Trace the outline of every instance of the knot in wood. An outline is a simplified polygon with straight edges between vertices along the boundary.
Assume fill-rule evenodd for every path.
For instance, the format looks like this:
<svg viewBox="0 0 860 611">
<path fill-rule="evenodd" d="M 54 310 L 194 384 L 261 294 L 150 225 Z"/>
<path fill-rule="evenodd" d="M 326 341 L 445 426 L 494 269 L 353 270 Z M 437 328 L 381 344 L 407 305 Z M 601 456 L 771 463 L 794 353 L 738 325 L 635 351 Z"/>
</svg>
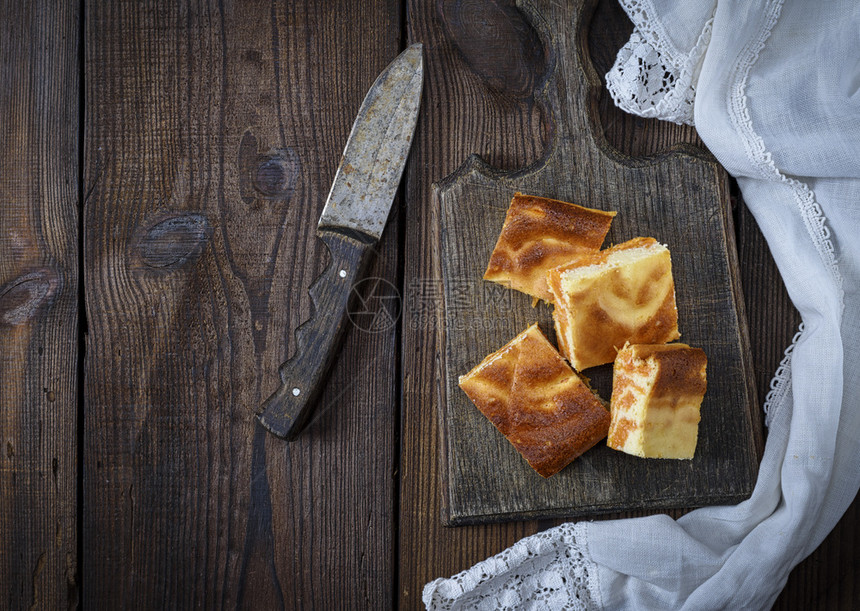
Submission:
<svg viewBox="0 0 860 611">
<path fill-rule="evenodd" d="M 245 204 L 250 205 L 256 200 L 287 201 L 291 198 L 301 169 L 301 163 L 298 155 L 292 147 L 272 148 L 264 152 L 258 151 L 258 140 L 250 130 L 246 130 L 240 142 L 237 161 L 239 170 L 239 184 L 240 196 Z"/>
<path fill-rule="evenodd" d="M 286 159 L 276 156 L 265 159 L 259 164 L 256 175 L 254 179 L 254 188 L 261 194 L 267 197 L 284 197 L 290 192 L 294 178 L 292 170 Z"/>
<path fill-rule="evenodd" d="M 177 213 L 158 220 L 144 231 L 133 249 L 144 265 L 151 268 L 167 270 L 178 268 L 199 255 L 208 239 L 210 233 L 209 224 L 205 216 L 197 213 Z"/>
<path fill-rule="evenodd" d="M 536 30 L 511 0 L 494 0 L 489 2 L 473 0 L 439 0 L 438 9 L 447 34 L 471 70 L 481 78 L 488 87 L 512 99 L 532 99 L 536 90 L 546 78 L 549 61 L 548 52 Z"/>
<path fill-rule="evenodd" d="M 60 276 L 57 270 L 53 268 L 43 268 L 22 275 L 0 288 L 0 324 L 14 326 L 22 324 L 34 317 L 41 307 L 48 304 L 53 298 L 60 284 Z"/>
</svg>

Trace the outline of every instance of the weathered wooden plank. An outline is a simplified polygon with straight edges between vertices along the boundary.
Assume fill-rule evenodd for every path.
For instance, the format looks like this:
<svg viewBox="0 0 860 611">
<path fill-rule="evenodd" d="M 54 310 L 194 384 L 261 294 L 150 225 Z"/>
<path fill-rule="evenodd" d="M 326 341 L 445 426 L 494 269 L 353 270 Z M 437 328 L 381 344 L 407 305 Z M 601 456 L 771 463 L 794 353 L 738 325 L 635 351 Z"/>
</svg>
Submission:
<svg viewBox="0 0 860 611">
<path fill-rule="evenodd" d="M 77 2 L 4 2 L 0 2 L 0 187 L 0 593 L 0 606 L 7 609 L 72 607 L 77 602 L 77 518 L 78 242 L 79 11 Z"/>
<path fill-rule="evenodd" d="M 504 83 L 518 80 L 513 75 L 531 70 L 527 57 L 512 57 L 509 51 L 512 40 L 518 41 L 510 2 L 491 2 L 475 5 L 464 2 L 435 3 L 412 1 L 407 3 L 409 41 L 425 43 L 425 93 L 406 185 L 407 223 L 404 252 L 404 289 L 406 296 L 403 323 L 403 379 L 402 398 L 399 549 L 400 567 L 398 598 L 403 609 L 419 607 L 422 587 L 430 579 L 456 573 L 555 522 L 523 522 L 442 529 L 440 517 L 442 493 L 439 462 L 442 441 L 439 435 L 437 403 L 441 382 L 438 357 L 444 345 L 439 336 L 442 297 L 438 247 L 438 208 L 432 199 L 432 184 L 454 171 L 474 151 L 497 167 L 516 169 L 538 161 L 549 138 L 540 110 L 529 97 L 515 91 L 509 92 Z"/>
<path fill-rule="evenodd" d="M 590 15 L 588 2 L 565 6 L 536 2 L 524 6 L 519 44 L 512 44 L 513 54 L 532 57 L 532 81 L 523 85 L 523 94 L 532 95 L 552 126 L 552 138 L 541 161 L 520 172 L 500 172 L 473 157 L 437 187 L 441 216 L 441 268 L 445 301 L 445 395 L 440 398 L 445 439 L 446 519 L 456 524 L 528 517 L 578 516 L 637 508 L 671 508 L 740 501 L 751 493 L 757 468 L 757 410 L 736 266 L 727 176 L 712 157 L 691 151 L 660 156 L 645 162 L 620 155 L 609 147 L 593 127 L 595 82 L 578 54 Z M 618 212 L 606 241 L 615 244 L 639 236 L 654 236 L 671 249 L 682 339 L 705 350 L 710 366 L 697 452 L 692 461 L 641 461 L 599 446 L 550 479 L 540 479 L 459 389 L 457 379 L 536 320 L 552 334 L 549 307 L 532 307 L 530 298 L 483 282 L 482 276 L 515 191 L 555 198 Z M 611 365 L 586 371 L 596 389 L 607 398 L 611 391 Z"/>
<path fill-rule="evenodd" d="M 265 433 L 253 420 L 259 405 L 278 386 L 277 367 L 293 350 L 292 330 L 310 315 L 307 288 L 327 263 L 325 248 L 314 236 L 316 222 L 358 106 L 374 79 L 401 47 L 398 4 L 388 0 L 370 3 L 99 2 L 87 2 L 87 97 L 85 245 L 88 315 L 83 547 L 86 603 L 109 607 L 384 608 L 391 605 L 393 478 L 395 451 L 395 329 L 351 330 L 321 402 L 328 408 L 295 443 L 288 444 Z M 394 282 L 397 274 L 397 221 L 384 236 L 371 275 Z"/>
<path fill-rule="evenodd" d="M 489 3 L 482 12 L 468 13 L 469 4 L 452 2 L 433 7 L 410 2 L 409 38 L 426 42 L 428 50 L 427 98 L 407 193 L 413 225 L 406 229 L 405 287 L 414 286 L 423 299 L 413 299 L 404 316 L 404 365 L 400 551 L 402 562 L 399 597 L 405 609 L 418 605 L 423 584 L 437 576 L 453 574 L 512 544 L 521 537 L 559 523 L 555 520 L 443 528 L 439 518 L 442 484 L 438 470 L 442 443 L 435 409 L 441 384 L 438 353 L 443 347 L 436 333 L 441 295 L 439 280 L 439 253 L 431 246 L 438 243 L 438 205 L 430 198 L 430 185 L 456 169 L 471 152 L 478 152 L 494 166 L 515 169 L 539 160 L 548 137 L 532 99 L 494 87 L 479 75 L 505 69 L 515 72 L 533 68 L 512 57 L 510 40 L 504 39 L 512 2 Z M 597 103 L 606 140 L 624 154 L 635 156 L 653 155 L 679 143 L 699 144 L 694 129 L 634 118 L 617 110 L 606 94 Z M 588 35 L 596 70 L 602 75 L 609 68 L 620 45 L 629 37 L 631 27 L 616 2 L 606 1 L 598 3 Z M 474 39 L 473 48 L 486 50 L 471 57 L 445 23 L 452 19 L 464 21 L 462 39 Z M 406 563 L 410 558 L 421 558 L 419 563 Z M 638 515 L 628 511 L 623 516 Z"/>
</svg>

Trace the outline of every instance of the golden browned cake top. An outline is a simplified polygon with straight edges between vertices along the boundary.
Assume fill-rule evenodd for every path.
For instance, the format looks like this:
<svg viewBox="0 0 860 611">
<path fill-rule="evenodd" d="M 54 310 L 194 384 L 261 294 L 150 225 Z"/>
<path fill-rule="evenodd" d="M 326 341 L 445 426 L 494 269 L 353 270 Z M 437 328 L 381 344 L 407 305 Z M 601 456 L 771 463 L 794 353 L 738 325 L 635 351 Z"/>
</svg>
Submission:
<svg viewBox="0 0 860 611">
<path fill-rule="evenodd" d="M 608 231 L 615 213 L 591 209 L 562 201 L 516 193 L 509 206 L 501 233 L 489 260 L 484 279 L 497 282 L 547 301 L 553 299 L 546 286 L 546 272 L 577 257 L 595 252 L 599 249 Z"/>
<path fill-rule="evenodd" d="M 707 358 L 705 352 L 699 348 L 695 348 L 683 343 L 672 343 L 670 344 L 638 344 L 626 346 L 619 353 L 619 359 L 623 360 L 629 367 L 634 367 L 636 362 L 646 362 L 650 360 L 658 369 L 651 396 L 656 399 L 666 396 L 687 396 L 704 395 L 706 388 L 706 374 Z"/>
<path fill-rule="evenodd" d="M 554 474 L 606 436 L 610 420 L 609 413 L 600 401 L 557 352 L 535 324 L 521 333 L 505 346 L 487 357 L 469 373 L 459 378 L 460 386 L 476 406 L 514 446 L 532 467 L 544 478 Z"/>
<path fill-rule="evenodd" d="M 701 404 L 706 390 L 706 370 L 707 360 L 703 350 L 680 343 L 660 345 L 633 344 L 624 346 L 619 352 L 614 365 L 611 410 L 612 419 L 607 441 L 609 447 L 630 454 L 647 458 L 692 459 L 696 451 Z"/>
<path fill-rule="evenodd" d="M 614 361 L 617 350 L 626 343 L 663 343 L 678 339 L 677 311 L 669 250 L 652 238 L 637 238 L 548 271 L 548 286 L 554 296 L 555 307 L 553 314 L 560 346 L 571 364 L 578 370 Z"/>
</svg>

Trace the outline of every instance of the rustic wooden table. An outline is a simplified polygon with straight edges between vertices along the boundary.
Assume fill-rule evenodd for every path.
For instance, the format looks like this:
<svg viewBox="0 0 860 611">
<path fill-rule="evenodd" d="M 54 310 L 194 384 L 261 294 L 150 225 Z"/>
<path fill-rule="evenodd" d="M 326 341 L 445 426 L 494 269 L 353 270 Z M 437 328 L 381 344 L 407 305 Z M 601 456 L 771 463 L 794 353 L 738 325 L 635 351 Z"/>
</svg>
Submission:
<svg viewBox="0 0 860 611">
<path fill-rule="evenodd" d="M 173 608 L 419 608 L 423 583 L 458 571 L 557 521 L 449 528 L 441 527 L 438 422 L 439 348 L 434 329 L 415 323 L 417 313 L 407 297 L 398 323 L 375 333 L 350 332 L 323 399 L 328 408 L 299 440 L 289 445 L 262 432 L 252 415 L 277 384 L 276 367 L 292 350 L 292 330 L 310 313 L 306 287 L 326 264 L 313 230 L 357 108 L 374 77 L 409 41 L 423 41 L 427 71 L 422 113 L 404 183 L 371 272 L 408 296 L 436 273 L 433 183 L 450 174 L 474 151 L 501 168 L 521 168 L 540 157 L 550 133 L 529 87 L 529 55 L 509 53 L 523 32 L 510 1 L 427 0 L 190 2 L 1 0 L 0 5 L 0 417 L 0 607 Z M 761 399 L 799 322 L 758 231 L 742 202 L 735 203 L 734 216 L 758 392 Z M 850 609 L 860 605 L 857 501 L 820 548 L 793 571 L 776 609 Z M 604 95 L 598 108 L 609 143 L 630 156 L 653 154 L 682 142 L 698 144 L 694 130 L 623 116 Z M 588 42 L 594 67 L 603 74 L 632 27 L 612 0 L 597 5 Z"/>
</svg>

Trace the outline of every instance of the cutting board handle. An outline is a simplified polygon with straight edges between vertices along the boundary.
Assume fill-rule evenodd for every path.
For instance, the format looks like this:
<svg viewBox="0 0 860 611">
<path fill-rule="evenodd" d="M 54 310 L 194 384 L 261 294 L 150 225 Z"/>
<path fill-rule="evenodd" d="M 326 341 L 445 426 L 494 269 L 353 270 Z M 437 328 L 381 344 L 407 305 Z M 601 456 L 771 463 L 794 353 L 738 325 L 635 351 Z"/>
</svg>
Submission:
<svg viewBox="0 0 860 611">
<path fill-rule="evenodd" d="M 440 186 L 473 169 L 486 174 L 515 177 L 548 169 L 554 174 L 573 176 L 572 164 L 582 158 L 610 157 L 615 163 L 629 161 L 606 142 L 599 112 L 602 82 L 591 60 L 588 45 L 588 31 L 597 1 L 559 2 L 551 0 L 494 0 L 481 4 L 480 12 L 463 0 L 438 0 L 438 13 L 448 39 L 470 69 L 483 83 L 491 97 L 496 96 L 506 104 L 512 103 L 538 107 L 547 145 L 542 156 L 529 167 L 511 172 L 494 171 L 489 164 L 474 157 L 469 158 L 459 170 L 441 182 Z"/>
<path fill-rule="evenodd" d="M 467 0 L 439 0 L 448 38 L 487 89 L 473 99 L 493 98 L 498 107 L 522 118 L 523 132 L 507 134 L 503 141 L 514 144 L 528 137 L 546 142 L 543 155 L 527 167 L 510 171 L 496 168 L 474 155 L 436 186 L 438 229 L 438 267 L 443 289 L 444 386 L 440 398 L 442 437 L 445 441 L 443 522 L 452 525 L 513 519 L 581 516 L 606 511 L 648 507 L 663 508 L 739 500 L 750 493 L 756 472 L 755 391 L 739 286 L 726 173 L 703 149 L 677 147 L 650 157 L 623 156 L 606 141 L 600 110 L 602 83 L 592 63 L 588 45 L 595 0 L 527 0 L 515 4 L 502 0 L 483 1 L 479 11 Z M 639 236 L 651 236 L 671 247 L 682 340 L 704 349 L 714 366 L 705 401 L 696 458 L 690 463 L 631 460 L 602 446 L 591 450 L 552 478 L 542 481 L 460 390 L 457 379 L 536 320 L 554 342 L 549 307 L 533 307 L 529 296 L 511 291 L 510 299 L 501 300 L 482 276 L 502 226 L 511 197 L 517 191 L 617 212 L 605 244 L 618 243 Z M 595 367 L 587 370 L 593 386 L 606 398 L 610 397 L 612 369 Z M 481 86 L 470 76 L 463 87 Z M 540 128 L 535 136 L 535 117 L 540 116 Z M 473 124 L 486 125 L 478 115 Z"/>
</svg>

